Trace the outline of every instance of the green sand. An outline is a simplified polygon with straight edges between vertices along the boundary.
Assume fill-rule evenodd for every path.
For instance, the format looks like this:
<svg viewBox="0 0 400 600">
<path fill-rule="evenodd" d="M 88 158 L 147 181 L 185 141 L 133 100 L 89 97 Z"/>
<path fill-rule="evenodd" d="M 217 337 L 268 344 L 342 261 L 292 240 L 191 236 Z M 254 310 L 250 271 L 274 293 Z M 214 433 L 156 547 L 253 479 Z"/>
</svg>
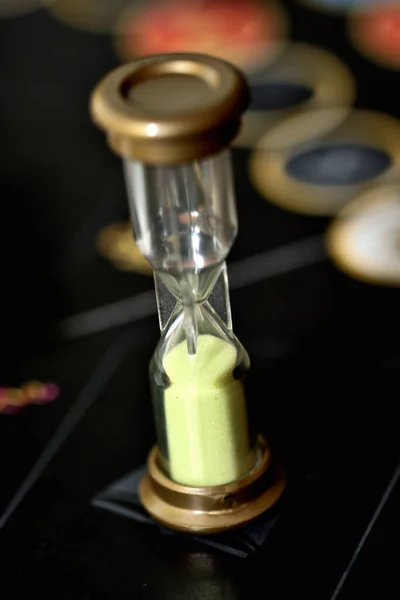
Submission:
<svg viewBox="0 0 400 600">
<path fill-rule="evenodd" d="M 212 335 L 199 335 L 197 353 L 192 356 L 188 354 L 186 341 L 181 342 L 166 355 L 163 362 L 164 369 L 172 383 L 165 391 L 165 409 L 169 456 L 170 475 L 175 481 L 190 486 L 212 486 L 228 483 L 245 475 L 252 466 L 252 458 L 249 444 L 245 396 L 241 382 L 233 379 L 237 353 L 233 345 Z"/>
</svg>

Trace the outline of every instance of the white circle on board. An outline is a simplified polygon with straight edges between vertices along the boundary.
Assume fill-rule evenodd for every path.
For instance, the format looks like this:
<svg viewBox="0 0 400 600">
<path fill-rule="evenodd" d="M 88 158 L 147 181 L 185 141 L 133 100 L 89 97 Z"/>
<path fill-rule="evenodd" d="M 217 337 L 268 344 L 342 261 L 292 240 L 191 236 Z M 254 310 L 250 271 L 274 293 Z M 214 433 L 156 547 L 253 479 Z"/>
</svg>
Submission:
<svg viewBox="0 0 400 600">
<path fill-rule="evenodd" d="M 400 286 L 400 184 L 377 187 L 360 196 L 346 207 L 333 222 L 328 231 L 327 236 L 328 251 L 337 266 L 355 278 L 377 285 Z"/>
</svg>

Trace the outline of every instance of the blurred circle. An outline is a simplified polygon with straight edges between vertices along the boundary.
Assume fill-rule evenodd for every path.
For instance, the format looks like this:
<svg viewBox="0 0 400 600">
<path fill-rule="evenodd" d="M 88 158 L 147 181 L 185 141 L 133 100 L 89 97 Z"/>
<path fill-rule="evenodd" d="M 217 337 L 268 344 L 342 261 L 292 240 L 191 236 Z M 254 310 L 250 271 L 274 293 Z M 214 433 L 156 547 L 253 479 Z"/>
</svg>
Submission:
<svg viewBox="0 0 400 600">
<path fill-rule="evenodd" d="M 273 65 L 249 79 L 252 95 L 252 100 L 248 110 L 243 117 L 241 132 L 234 142 L 234 146 L 248 148 L 253 148 L 267 131 L 274 125 L 290 116 L 315 109 L 333 107 L 347 106 L 353 103 L 355 96 L 355 86 L 352 74 L 345 64 L 330 53 L 320 48 L 302 44 L 291 44 Z"/>
<path fill-rule="evenodd" d="M 395 2 L 386 0 L 382 0 L 381 2 L 355 10 L 352 14 L 349 20 L 349 35 L 352 42 L 357 50 L 368 59 L 383 66 L 394 69 L 400 69 L 400 2 Z"/>
<path fill-rule="evenodd" d="M 371 284 L 396 287 L 400 286 L 400 183 L 372 188 L 353 201 L 340 212 L 338 216 L 332 223 L 327 232 L 327 245 L 329 254 L 336 265 L 352 277 Z"/>
<path fill-rule="evenodd" d="M 123 222 L 110 225 L 101 231 L 97 238 L 96 245 L 98 250 L 101 255 L 109 260 L 117 270 L 136 272 L 140 274 L 151 275 L 153 271 L 151 266 L 138 249 L 134 241 L 132 229 L 130 222 Z"/>
<path fill-rule="evenodd" d="M 68 26 L 81 30 L 97 33 L 110 33 L 114 27 L 115 21 L 122 9 L 132 5 L 139 6 L 144 4 L 144 0 L 55 0 L 44 0 L 51 15 L 57 20 Z"/>
<path fill-rule="evenodd" d="M 36 10 L 43 7 L 43 0 L 0 0 L 0 18 L 8 18 L 22 15 Z M 50 3 L 56 0 L 46 0 Z"/>
<path fill-rule="evenodd" d="M 250 159 L 250 177 L 257 191 L 268 200 L 286 209 L 305 214 L 316 215 L 334 215 L 354 197 L 372 184 L 393 181 L 400 171 L 400 121 L 387 115 L 372 112 L 356 110 L 340 121 L 341 112 L 320 110 L 306 116 L 300 115 L 279 126 L 262 140 Z M 327 123 L 334 124 L 336 118 L 337 126 L 328 130 Z M 292 144 L 288 143 L 291 129 L 293 132 Z M 296 130 L 296 120 L 299 126 Z"/>
<path fill-rule="evenodd" d="M 174 52 L 195 52 L 213 55 L 231 62 L 248 72 L 260 68 L 275 58 L 282 49 L 286 37 L 287 23 L 283 11 L 276 3 L 256 0 L 167 0 L 154 0 L 141 7 L 131 7 L 122 12 L 115 29 L 115 44 L 117 53 L 124 62 L 141 56 Z"/>
<path fill-rule="evenodd" d="M 293 178 L 314 185 L 327 186 L 354 185 L 376 177 L 388 169 L 391 163 L 390 157 L 383 151 L 372 147 L 360 145 L 356 143 L 345 143 L 337 145 L 333 144 L 315 148 L 295 156 L 288 161 L 286 168 L 287 174 Z"/>
</svg>

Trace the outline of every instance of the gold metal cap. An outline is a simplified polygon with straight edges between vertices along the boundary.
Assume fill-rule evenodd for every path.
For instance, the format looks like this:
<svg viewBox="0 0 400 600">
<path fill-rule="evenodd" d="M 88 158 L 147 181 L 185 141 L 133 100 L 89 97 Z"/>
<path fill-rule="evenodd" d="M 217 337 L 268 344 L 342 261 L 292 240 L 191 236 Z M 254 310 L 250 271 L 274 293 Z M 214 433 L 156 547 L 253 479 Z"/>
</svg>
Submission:
<svg viewBox="0 0 400 600">
<path fill-rule="evenodd" d="M 249 90 L 243 75 L 229 63 L 207 55 L 182 53 L 151 56 L 120 67 L 108 74 L 95 89 L 91 101 L 91 111 L 94 122 L 106 132 L 111 149 L 121 156 L 152 164 L 169 165 L 187 162 L 216 153 L 229 145 L 238 132 L 240 124 L 240 118 L 249 101 Z"/>
<path fill-rule="evenodd" d="M 272 460 L 270 449 L 260 435 L 257 442 L 258 460 L 252 471 L 243 478 L 228 484 L 198 488 L 186 486 L 177 483 L 167 477 L 160 466 L 159 455 L 157 446 L 152 449 L 148 458 L 148 468 L 139 485 L 139 496 L 144 507 L 155 520 L 165 526 L 180 531 L 201 534 L 214 534 L 244 526 L 272 508 L 282 496 L 286 483 L 286 476 L 281 466 Z"/>
</svg>

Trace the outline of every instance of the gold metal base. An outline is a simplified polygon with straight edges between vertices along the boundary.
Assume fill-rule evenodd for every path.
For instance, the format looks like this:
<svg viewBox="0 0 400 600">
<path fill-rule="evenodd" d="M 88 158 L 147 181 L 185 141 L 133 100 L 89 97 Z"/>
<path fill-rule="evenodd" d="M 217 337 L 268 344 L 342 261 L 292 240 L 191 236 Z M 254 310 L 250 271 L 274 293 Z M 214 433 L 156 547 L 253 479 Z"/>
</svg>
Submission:
<svg viewBox="0 0 400 600">
<path fill-rule="evenodd" d="M 163 525 L 172 529 L 199 534 L 212 534 L 243 526 L 268 510 L 275 504 L 284 491 L 286 480 L 282 468 L 271 461 L 271 453 L 264 439 L 259 436 L 258 447 L 259 460 L 253 470 L 243 479 L 224 485 L 196 488 L 182 485 L 171 480 L 162 471 L 159 464 L 157 446 L 153 447 L 148 458 L 148 470 L 140 482 L 139 495 L 142 503 L 153 518 Z"/>
</svg>

